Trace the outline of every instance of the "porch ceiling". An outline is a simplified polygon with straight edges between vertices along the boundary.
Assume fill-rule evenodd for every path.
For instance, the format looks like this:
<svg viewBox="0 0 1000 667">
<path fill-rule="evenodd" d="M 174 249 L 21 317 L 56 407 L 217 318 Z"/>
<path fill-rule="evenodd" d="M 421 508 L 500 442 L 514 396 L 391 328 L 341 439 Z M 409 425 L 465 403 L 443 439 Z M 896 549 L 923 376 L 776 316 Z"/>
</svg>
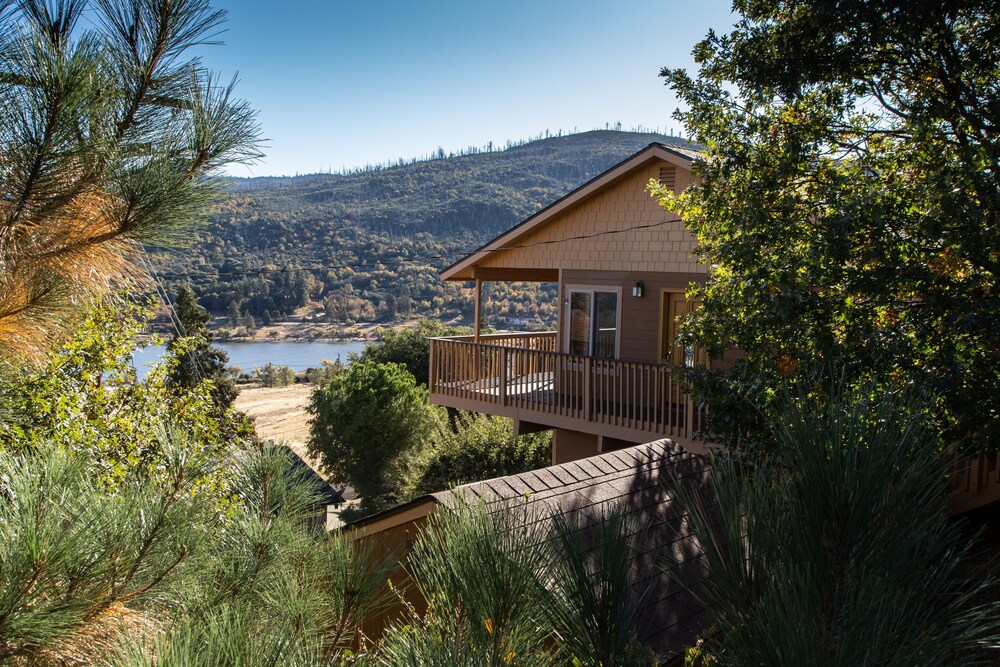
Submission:
<svg viewBox="0 0 1000 667">
<path fill-rule="evenodd" d="M 451 281 L 467 281 L 472 280 L 499 281 L 557 282 L 559 278 L 559 270 L 554 268 L 525 268 L 503 267 L 482 267 L 473 265 L 468 267 L 465 271 L 457 272 L 446 278 Z"/>
</svg>

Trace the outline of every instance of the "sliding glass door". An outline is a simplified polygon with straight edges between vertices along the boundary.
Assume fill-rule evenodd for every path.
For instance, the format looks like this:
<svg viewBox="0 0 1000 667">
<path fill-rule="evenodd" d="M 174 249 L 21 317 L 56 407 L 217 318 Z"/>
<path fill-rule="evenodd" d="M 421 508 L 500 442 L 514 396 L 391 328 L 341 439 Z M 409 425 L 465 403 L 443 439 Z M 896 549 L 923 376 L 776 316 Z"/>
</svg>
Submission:
<svg viewBox="0 0 1000 667">
<path fill-rule="evenodd" d="M 616 358 L 618 354 L 618 336 L 619 318 L 618 314 L 619 292 L 590 289 L 582 289 L 570 288 L 570 304 L 568 341 L 567 350 L 572 354 L 602 358 Z"/>
</svg>

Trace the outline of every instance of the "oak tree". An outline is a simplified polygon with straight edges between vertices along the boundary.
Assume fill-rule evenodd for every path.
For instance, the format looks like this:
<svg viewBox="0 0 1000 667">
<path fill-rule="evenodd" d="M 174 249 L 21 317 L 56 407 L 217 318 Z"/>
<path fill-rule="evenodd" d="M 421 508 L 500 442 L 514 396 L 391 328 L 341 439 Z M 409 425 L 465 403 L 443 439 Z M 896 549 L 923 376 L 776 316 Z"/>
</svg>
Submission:
<svg viewBox="0 0 1000 667">
<path fill-rule="evenodd" d="M 811 391 L 824 392 L 834 376 L 852 383 L 873 382 L 884 389 L 912 385 L 933 400 L 933 411 L 947 442 L 988 447 L 1000 442 L 1000 291 L 996 288 L 1000 261 L 1000 60 L 1000 20 L 994 3 L 982 0 L 948 2 L 906 1 L 737 0 L 733 6 L 742 16 L 729 34 L 710 33 L 695 49 L 698 75 L 666 69 L 661 73 L 688 108 L 679 114 L 693 139 L 704 147 L 699 184 L 679 195 L 657 189 L 665 206 L 680 213 L 699 240 L 698 251 L 711 268 L 707 282 L 692 289 L 705 303 L 686 334 L 718 356 L 725 348 L 740 348 L 747 357 L 718 383 L 701 383 L 709 397 L 745 396 L 760 404 L 784 378 L 809 383 Z M 720 426 L 724 440 L 736 444 L 747 421 L 732 419 Z"/>
</svg>

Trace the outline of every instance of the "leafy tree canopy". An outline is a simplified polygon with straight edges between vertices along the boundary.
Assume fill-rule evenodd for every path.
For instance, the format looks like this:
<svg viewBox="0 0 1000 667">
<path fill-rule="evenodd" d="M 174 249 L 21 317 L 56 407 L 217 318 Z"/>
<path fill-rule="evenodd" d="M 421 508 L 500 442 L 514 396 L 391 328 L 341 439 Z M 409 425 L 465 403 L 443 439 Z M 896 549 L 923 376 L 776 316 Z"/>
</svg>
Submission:
<svg viewBox="0 0 1000 667">
<path fill-rule="evenodd" d="M 994 2 L 967 0 L 956 2 L 851 1 L 845 2 L 739 0 L 733 4 L 743 17 L 729 35 L 710 34 L 694 51 L 700 70 L 695 78 L 678 69 L 661 72 L 689 109 L 679 114 L 695 141 L 705 146 L 700 184 L 679 196 L 654 188 L 667 207 L 680 213 L 700 241 L 699 251 L 712 268 L 708 281 L 692 291 L 705 300 L 702 312 L 687 328 L 688 335 L 717 355 L 733 346 L 746 352 L 737 389 L 761 399 L 781 375 L 802 380 L 824 378 L 811 386 L 821 393 L 832 368 L 854 382 L 869 378 L 886 387 L 913 384 L 937 400 L 933 409 L 948 442 L 966 441 L 982 447 L 1000 444 L 1000 295 L 996 285 L 1000 261 L 1000 89 L 1000 22 Z"/>
<path fill-rule="evenodd" d="M 429 379 L 430 353 L 429 338 L 469 334 L 472 330 L 465 327 L 452 327 L 429 319 L 420 319 L 416 327 L 398 327 L 393 329 L 383 330 L 378 341 L 370 345 L 359 355 L 359 359 L 379 363 L 391 362 L 401 364 L 413 375 L 419 385 L 427 386 Z"/>
<path fill-rule="evenodd" d="M 150 312 L 149 306 L 109 299 L 74 320 L 77 330 L 43 366 L 0 381 L 0 449 L 29 451 L 45 442 L 82 455 L 90 462 L 91 473 L 114 486 L 131 475 L 159 475 L 164 465 L 158 432 L 166 423 L 186 433 L 205 450 L 220 455 L 236 439 L 247 439 L 252 432 L 244 416 L 229 408 L 221 409 L 214 400 L 214 385 L 210 380 L 182 387 L 168 381 L 186 347 L 177 347 L 139 383 L 131 359 L 137 334 L 145 328 Z"/>
<path fill-rule="evenodd" d="M 404 456 L 416 448 L 426 435 L 432 422 L 432 413 L 427 404 L 426 390 L 420 387 L 402 365 L 393 363 L 382 364 L 366 361 L 352 364 L 343 373 L 335 375 L 327 384 L 316 389 L 312 396 L 309 411 L 313 415 L 309 444 L 310 453 L 321 458 L 325 467 L 337 480 L 350 483 L 372 509 L 383 502 L 392 500 L 402 476 Z"/>
<path fill-rule="evenodd" d="M 404 495 L 409 498 L 450 488 L 467 483 L 509 475 L 545 467 L 551 463 L 551 431 L 518 436 L 514 432 L 512 420 L 478 413 L 457 413 L 453 423 L 442 423 L 410 464 L 405 476 Z"/>
<path fill-rule="evenodd" d="M 226 369 L 228 355 L 222 350 L 212 345 L 213 335 L 207 326 L 211 318 L 207 311 L 199 305 L 193 292 L 188 285 L 180 285 L 173 305 L 179 331 L 167 344 L 168 351 L 178 350 L 177 358 L 169 373 L 169 382 L 184 387 L 194 387 L 207 380 L 212 382 L 212 397 L 219 410 L 223 412 L 233 406 L 238 392 Z"/>
</svg>

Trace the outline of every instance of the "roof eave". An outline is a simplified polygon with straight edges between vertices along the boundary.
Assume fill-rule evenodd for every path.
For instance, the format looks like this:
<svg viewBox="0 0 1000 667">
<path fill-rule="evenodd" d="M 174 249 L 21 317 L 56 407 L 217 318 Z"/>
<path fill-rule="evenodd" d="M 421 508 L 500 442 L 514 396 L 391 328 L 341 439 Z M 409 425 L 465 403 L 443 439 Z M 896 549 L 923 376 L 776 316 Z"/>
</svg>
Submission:
<svg viewBox="0 0 1000 667">
<path fill-rule="evenodd" d="M 510 244 L 560 213 L 575 205 L 598 190 L 619 179 L 653 159 L 659 159 L 690 169 L 694 161 L 690 157 L 671 149 L 664 144 L 653 143 L 570 192 L 482 246 L 475 251 L 441 271 L 440 276 L 444 281 L 467 281 L 475 279 L 474 268 L 483 259 L 492 253 L 503 249 Z"/>
</svg>

